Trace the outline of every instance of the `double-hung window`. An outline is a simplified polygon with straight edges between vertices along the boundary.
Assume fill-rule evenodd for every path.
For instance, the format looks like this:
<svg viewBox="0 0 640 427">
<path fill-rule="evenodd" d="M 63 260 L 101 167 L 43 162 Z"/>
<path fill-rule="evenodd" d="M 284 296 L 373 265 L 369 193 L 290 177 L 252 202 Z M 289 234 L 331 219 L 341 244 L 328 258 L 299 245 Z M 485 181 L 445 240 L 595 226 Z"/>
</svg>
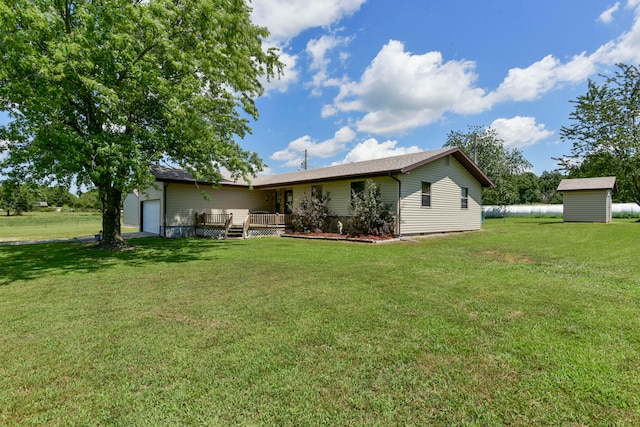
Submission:
<svg viewBox="0 0 640 427">
<path fill-rule="evenodd" d="M 422 182 L 422 188 L 421 199 L 422 197 L 421 205 L 424 207 L 431 207 L 431 183 L 429 182 Z"/>
<path fill-rule="evenodd" d="M 466 187 L 461 187 L 461 208 L 463 209 L 467 209 L 468 207 L 468 188 Z"/>
</svg>

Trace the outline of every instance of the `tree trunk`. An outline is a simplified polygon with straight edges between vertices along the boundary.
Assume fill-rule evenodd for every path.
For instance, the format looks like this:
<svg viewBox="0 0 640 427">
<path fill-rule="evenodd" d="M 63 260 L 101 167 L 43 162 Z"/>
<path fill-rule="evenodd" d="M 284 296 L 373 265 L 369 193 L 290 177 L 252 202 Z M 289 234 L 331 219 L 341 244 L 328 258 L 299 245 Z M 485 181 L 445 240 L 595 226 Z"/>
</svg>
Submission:
<svg viewBox="0 0 640 427">
<path fill-rule="evenodd" d="M 118 189 L 110 186 L 107 188 L 101 188 L 99 191 L 102 203 L 102 235 L 101 246 L 107 248 L 120 248 L 126 244 L 121 234 L 121 216 L 122 192 Z"/>
</svg>

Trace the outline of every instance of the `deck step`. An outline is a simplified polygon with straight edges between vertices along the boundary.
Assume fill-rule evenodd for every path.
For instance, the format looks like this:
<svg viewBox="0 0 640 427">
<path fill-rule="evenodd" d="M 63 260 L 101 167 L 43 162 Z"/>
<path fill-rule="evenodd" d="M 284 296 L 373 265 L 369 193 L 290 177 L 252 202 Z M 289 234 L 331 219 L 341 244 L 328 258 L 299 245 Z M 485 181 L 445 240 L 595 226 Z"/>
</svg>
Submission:
<svg viewBox="0 0 640 427">
<path fill-rule="evenodd" d="M 231 226 L 227 231 L 225 237 L 225 239 L 243 239 L 244 237 L 244 233 L 243 226 Z"/>
</svg>

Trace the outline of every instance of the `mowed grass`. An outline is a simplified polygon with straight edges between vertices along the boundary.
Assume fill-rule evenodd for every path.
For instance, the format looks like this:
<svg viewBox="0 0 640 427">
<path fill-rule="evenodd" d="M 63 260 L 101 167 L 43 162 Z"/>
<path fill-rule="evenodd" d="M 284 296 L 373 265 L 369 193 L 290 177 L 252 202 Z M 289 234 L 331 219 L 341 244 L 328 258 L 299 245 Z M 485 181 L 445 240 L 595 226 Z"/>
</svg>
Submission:
<svg viewBox="0 0 640 427">
<path fill-rule="evenodd" d="M 640 425 L 640 270 L 636 250 L 640 236 L 640 224 L 625 219 L 609 224 L 564 224 L 559 219 L 486 220 L 483 231 L 426 238 L 417 243 L 371 245 L 278 238 L 260 238 L 243 241 L 137 239 L 135 249 L 113 254 L 78 244 L 61 243 L 0 247 L 0 425 L 322 425 Z"/>
<path fill-rule="evenodd" d="M 102 229 L 102 221 L 100 213 L 94 212 L 56 212 L 42 211 L 26 212 L 22 215 L 16 216 L 7 216 L 5 211 L 0 211 L 0 242 L 13 241 L 59 239 L 95 235 Z M 137 231 L 137 229 L 123 227 L 122 232 L 130 232 Z"/>
</svg>

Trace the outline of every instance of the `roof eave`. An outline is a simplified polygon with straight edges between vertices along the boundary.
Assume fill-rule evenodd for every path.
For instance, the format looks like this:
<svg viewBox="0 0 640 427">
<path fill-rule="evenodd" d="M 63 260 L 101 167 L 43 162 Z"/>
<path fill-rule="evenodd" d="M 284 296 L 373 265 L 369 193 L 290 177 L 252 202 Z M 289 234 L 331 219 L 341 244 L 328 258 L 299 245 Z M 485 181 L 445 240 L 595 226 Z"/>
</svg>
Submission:
<svg viewBox="0 0 640 427">
<path fill-rule="evenodd" d="M 407 173 L 417 168 L 445 157 L 452 155 L 460 163 L 480 182 L 482 187 L 494 188 L 495 184 L 493 182 L 478 166 L 474 161 L 470 158 L 458 147 L 454 147 L 449 150 L 443 152 L 422 161 L 406 167 L 399 172 L 403 173 Z"/>
</svg>

